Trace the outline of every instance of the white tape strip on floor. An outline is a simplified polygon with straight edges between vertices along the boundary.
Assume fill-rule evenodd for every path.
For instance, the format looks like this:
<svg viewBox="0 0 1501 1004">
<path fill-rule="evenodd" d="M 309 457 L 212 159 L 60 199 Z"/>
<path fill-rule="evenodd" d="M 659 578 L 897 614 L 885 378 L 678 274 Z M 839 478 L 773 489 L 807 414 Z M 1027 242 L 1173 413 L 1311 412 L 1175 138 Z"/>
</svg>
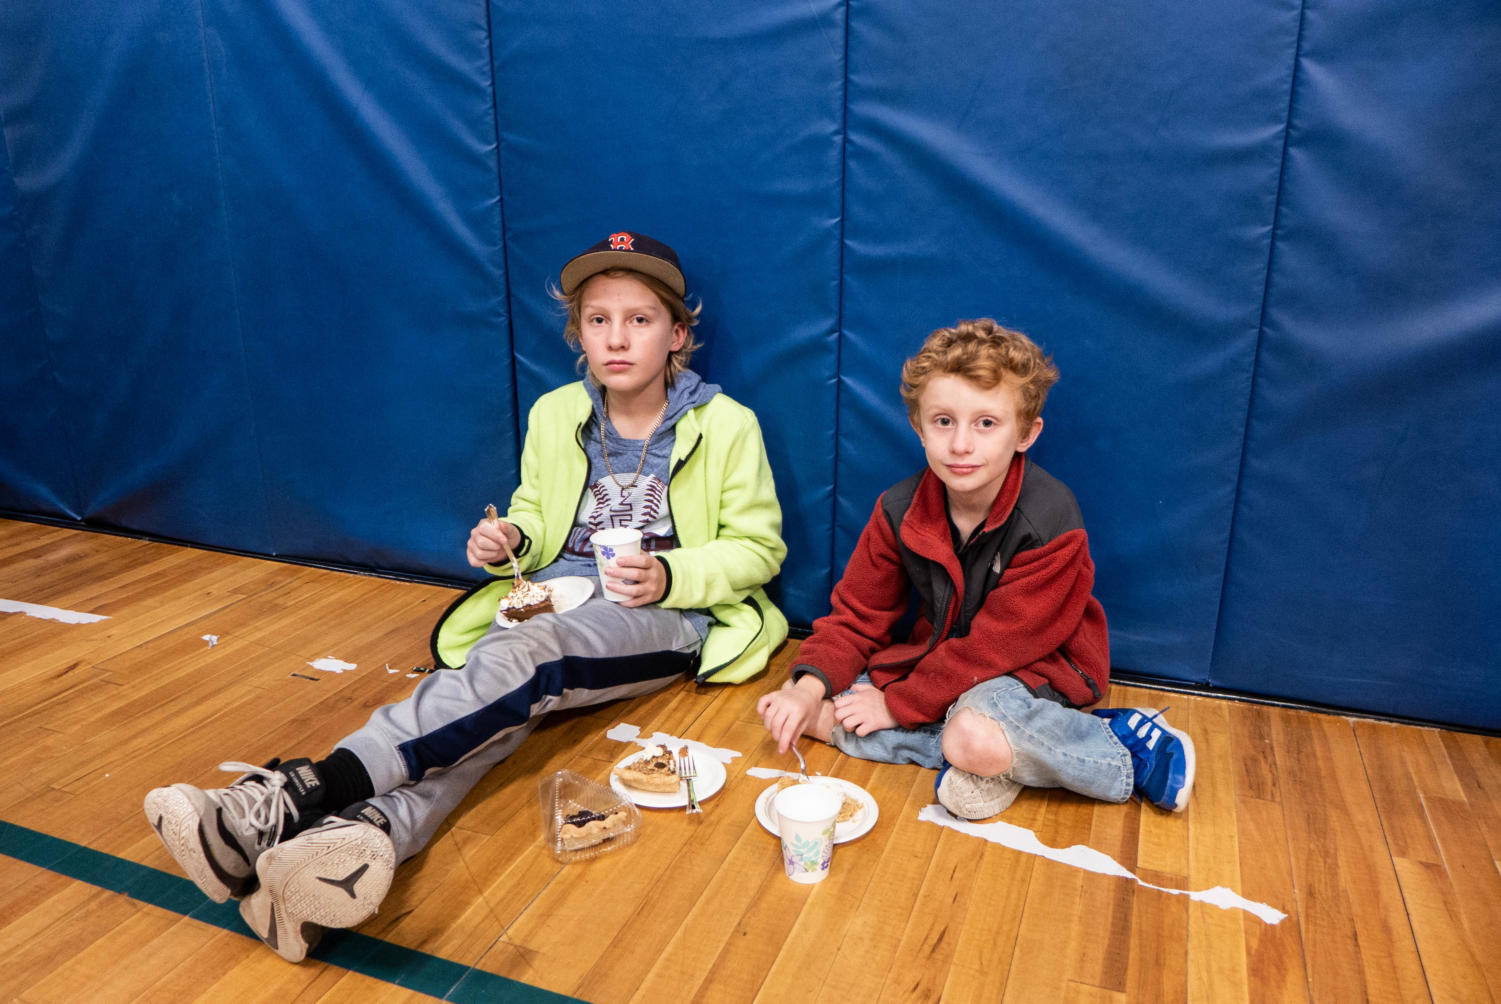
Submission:
<svg viewBox="0 0 1501 1004">
<path fill-rule="evenodd" d="M 1221 886 L 1202 891 L 1179 890 L 1153 885 L 1143 881 L 1106 854 L 1082 845 L 1059 849 L 1043 844 L 1031 830 L 1004 822 L 975 823 L 957 819 L 940 805 L 930 805 L 920 811 L 918 818 L 1016 850 L 1089 871 L 1133 879 L 1144 887 L 1176 895 L 1181 895 L 1225 909 L 1242 909 L 1269 924 L 1279 924 L 1287 915 L 1266 904 L 1247 900 L 1228 888 Z"/>
<path fill-rule="evenodd" d="M 641 738 L 641 727 L 626 723 L 620 723 L 608 730 L 605 737 L 620 742 L 633 742 L 644 749 L 656 745 L 663 745 L 674 749 L 687 746 L 695 753 L 709 756 L 721 763 L 727 764 L 733 759 L 742 755 L 739 751 L 723 748 L 713 747 L 698 741 L 674 736 L 659 731 L 647 738 Z"/>
<path fill-rule="evenodd" d="M 86 624 L 108 619 L 108 616 L 78 612 L 49 606 L 26 603 L 0 598 L 0 613 L 21 613 L 31 617 L 73 624 Z"/>
</svg>

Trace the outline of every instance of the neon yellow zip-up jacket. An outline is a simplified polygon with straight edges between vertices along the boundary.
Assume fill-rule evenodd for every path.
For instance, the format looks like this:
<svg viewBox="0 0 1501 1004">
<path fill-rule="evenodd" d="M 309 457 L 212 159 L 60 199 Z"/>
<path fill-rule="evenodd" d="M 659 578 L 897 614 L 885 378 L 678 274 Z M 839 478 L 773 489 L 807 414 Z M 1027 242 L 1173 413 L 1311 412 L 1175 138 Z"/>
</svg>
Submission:
<svg viewBox="0 0 1501 1004">
<path fill-rule="evenodd" d="M 662 607 L 705 610 L 714 618 L 700 656 L 697 682 L 738 683 L 758 673 L 787 635 L 787 621 L 762 589 L 777 573 L 787 550 L 781 536 L 781 513 L 758 422 L 753 412 L 721 392 L 678 418 L 671 456 L 668 501 L 679 547 L 656 555 L 670 569 L 670 590 L 659 602 Z M 527 539 L 518 559 L 525 573 L 556 561 L 569 533 L 588 474 L 588 461 L 580 435 L 593 407 L 585 386 L 578 381 L 543 395 L 531 409 L 521 461 L 521 480 L 504 518 L 518 527 Z M 433 632 L 432 650 L 439 665 L 461 666 L 470 647 L 486 632 L 511 584 L 509 565 L 486 567 L 497 578 L 468 591 L 441 617 Z"/>
</svg>

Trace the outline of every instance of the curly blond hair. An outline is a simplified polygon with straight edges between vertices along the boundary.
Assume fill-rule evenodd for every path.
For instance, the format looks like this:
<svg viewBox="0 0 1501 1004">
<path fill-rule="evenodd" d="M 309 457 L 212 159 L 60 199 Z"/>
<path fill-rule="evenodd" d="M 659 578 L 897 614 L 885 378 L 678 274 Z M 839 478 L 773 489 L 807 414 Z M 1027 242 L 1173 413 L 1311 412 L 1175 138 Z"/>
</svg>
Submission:
<svg viewBox="0 0 1501 1004">
<path fill-rule="evenodd" d="M 920 396 L 929 379 L 941 375 L 959 375 L 988 390 L 1006 381 L 1018 398 L 1018 427 L 1027 430 L 1040 415 L 1048 392 L 1059 378 L 1059 372 L 1041 348 L 1024 334 L 1004 327 L 989 318 L 959 321 L 955 326 L 935 330 L 928 336 L 919 352 L 903 364 L 900 391 L 911 422 L 916 423 Z"/>
</svg>

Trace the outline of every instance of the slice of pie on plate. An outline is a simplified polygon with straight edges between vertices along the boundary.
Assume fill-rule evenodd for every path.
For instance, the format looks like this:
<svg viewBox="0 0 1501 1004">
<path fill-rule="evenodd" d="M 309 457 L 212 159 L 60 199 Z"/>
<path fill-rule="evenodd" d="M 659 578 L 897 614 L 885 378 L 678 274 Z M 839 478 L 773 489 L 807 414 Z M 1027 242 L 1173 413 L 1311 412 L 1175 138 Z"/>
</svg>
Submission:
<svg viewBox="0 0 1501 1004">
<path fill-rule="evenodd" d="M 640 756 L 613 768 L 612 774 L 628 787 L 638 790 L 671 794 L 679 791 L 680 779 L 676 769 L 675 755 L 664 745 L 658 744 L 647 748 Z M 681 749 L 677 755 L 681 755 L 685 751 Z"/>
</svg>

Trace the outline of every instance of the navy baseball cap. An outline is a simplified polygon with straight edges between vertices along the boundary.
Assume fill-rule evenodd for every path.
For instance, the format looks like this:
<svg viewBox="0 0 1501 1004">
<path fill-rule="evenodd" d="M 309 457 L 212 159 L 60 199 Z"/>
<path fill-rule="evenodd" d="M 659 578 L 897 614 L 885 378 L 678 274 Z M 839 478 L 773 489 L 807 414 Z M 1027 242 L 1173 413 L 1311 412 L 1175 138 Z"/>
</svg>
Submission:
<svg viewBox="0 0 1501 1004">
<path fill-rule="evenodd" d="M 643 234 L 619 230 L 569 261 L 561 271 L 561 288 L 564 295 L 570 295 L 586 280 L 599 273 L 616 268 L 628 269 L 654 277 L 664 283 L 680 297 L 685 295 L 686 285 L 676 253 L 667 245 Z"/>
</svg>

